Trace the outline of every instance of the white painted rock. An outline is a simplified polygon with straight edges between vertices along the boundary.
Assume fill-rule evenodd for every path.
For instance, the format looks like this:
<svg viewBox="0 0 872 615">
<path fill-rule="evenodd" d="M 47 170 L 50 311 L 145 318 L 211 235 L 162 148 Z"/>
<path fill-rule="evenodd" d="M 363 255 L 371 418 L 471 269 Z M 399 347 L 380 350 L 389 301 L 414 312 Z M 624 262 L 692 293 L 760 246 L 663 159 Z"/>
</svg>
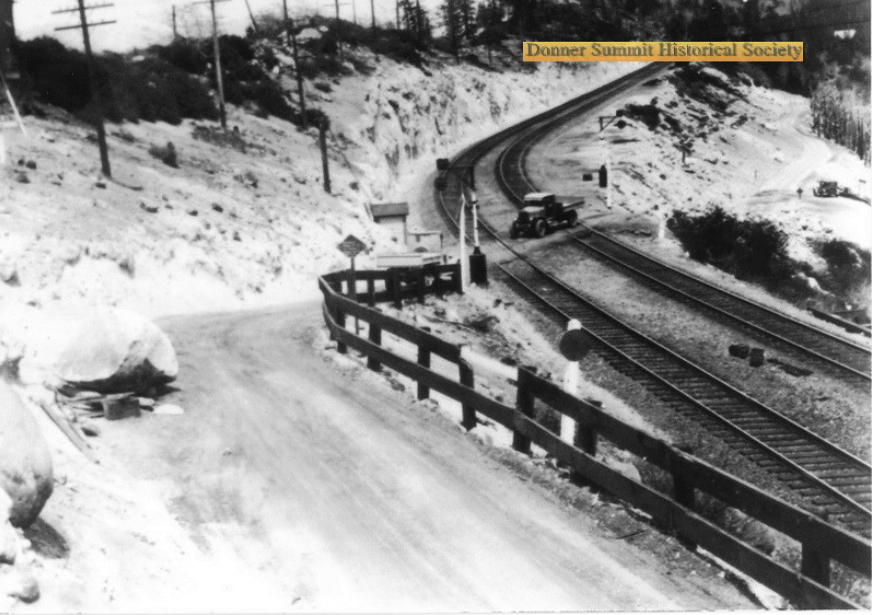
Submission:
<svg viewBox="0 0 872 615">
<path fill-rule="evenodd" d="M 154 407 L 153 413 L 156 415 L 184 415 L 184 409 L 178 405 L 172 404 L 161 404 Z"/>
<path fill-rule="evenodd" d="M 178 362 L 171 341 L 153 322 L 136 313 L 119 309 L 111 309 L 93 315 L 82 322 L 61 353 L 57 365 L 57 376 L 70 383 L 87 389 L 105 393 L 125 391 L 145 391 L 152 387 L 174 381 L 178 373 Z"/>
<path fill-rule="evenodd" d="M 50 451 L 35 420 L 16 394 L 7 383 L 0 381 L 0 487 L 11 500 L 9 520 L 15 527 L 27 527 L 36 519 L 53 491 L 53 475 Z M 0 513 L 5 513 L 7 501 L 0 495 Z"/>
</svg>

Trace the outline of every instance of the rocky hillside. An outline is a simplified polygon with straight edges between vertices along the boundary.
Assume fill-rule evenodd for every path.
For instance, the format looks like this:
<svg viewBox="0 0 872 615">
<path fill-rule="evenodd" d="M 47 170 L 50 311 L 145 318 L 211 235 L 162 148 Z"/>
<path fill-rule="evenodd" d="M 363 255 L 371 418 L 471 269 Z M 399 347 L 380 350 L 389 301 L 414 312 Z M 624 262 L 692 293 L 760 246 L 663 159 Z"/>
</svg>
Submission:
<svg viewBox="0 0 872 615">
<path fill-rule="evenodd" d="M 415 169 L 432 167 L 435 157 L 450 155 L 462 144 L 601 83 L 627 67 L 594 66 L 568 70 L 552 67 L 495 71 L 437 56 L 420 67 L 399 63 L 360 48 L 346 53 L 344 76 L 316 76 L 305 81 L 309 105 L 320 108 L 330 118 L 329 151 L 332 194 L 323 192 L 317 132 L 231 104 L 227 132 L 214 122 L 185 120 L 178 125 L 145 122 L 108 125 L 114 181 L 101 180 L 93 130 L 67 113 L 43 105 L 41 118 L 25 117 L 30 135 L 8 134 L 10 164 L 0 170 L 4 180 L 0 186 L 0 307 L 122 305 L 150 315 L 286 302 L 315 295 L 315 275 L 346 265 L 335 244 L 351 232 L 379 250 L 397 249 L 368 218 L 368 202 L 405 198 L 400 185 Z M 261 64 L 266 48 L 277 60 L 270 74 L 286 87 L 293 64 L 289 52 L 277 43 L 263 42 L 252 64 Z"/>
</svg>

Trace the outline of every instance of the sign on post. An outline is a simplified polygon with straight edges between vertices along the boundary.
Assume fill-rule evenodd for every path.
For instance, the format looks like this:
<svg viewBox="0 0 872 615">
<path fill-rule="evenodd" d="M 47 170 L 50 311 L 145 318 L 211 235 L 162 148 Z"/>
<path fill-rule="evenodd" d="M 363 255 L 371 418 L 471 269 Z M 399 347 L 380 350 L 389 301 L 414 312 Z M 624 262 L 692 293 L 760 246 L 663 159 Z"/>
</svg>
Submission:
<svg viewBox="0 0 872 615">
<path fill-rule="evenodd" d="M 353 267 L 353 259 L 359 254 L 367 249 L 367 245 L 363 241 L 351 234 L 338 244 L 338 249 L 352 260 L 352 269 Z"/>
<path fill-rule="evenodd" d="M 588 354 L 591 349 L 593 339 L 591 335 L 582 328 L 569 330 L 564 334 L 559 343 L 559 350 L 568 361 L 575 362 L 580 361 Z"/>
<path fill-rule="evenodd" d="M 349 234 L 337 247 L 341 252 L 350 258 L 350 276 L 348 282 L 348 292 L 351 299 L 356 301 L 355 257 L 367 249 L 367 245 L 361 240 L 352 234 Z M 359 336 L 359 320 L 355 316 L 355 334 Z"/>
</svg>

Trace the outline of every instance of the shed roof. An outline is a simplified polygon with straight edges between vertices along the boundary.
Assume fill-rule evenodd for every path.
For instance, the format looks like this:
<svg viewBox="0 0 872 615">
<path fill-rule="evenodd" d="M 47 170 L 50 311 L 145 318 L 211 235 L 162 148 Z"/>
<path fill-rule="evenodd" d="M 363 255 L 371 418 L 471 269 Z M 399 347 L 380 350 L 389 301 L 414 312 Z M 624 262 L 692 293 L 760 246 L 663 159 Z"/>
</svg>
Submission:
<svg viewBox="0 0 872 615">
<path fill-rule="evenodd" d="M 393 203 L 375 203 L 371 205 L 372 214 L 374 218 L 378 218 L 394 216 L 407 216 L 409 213 L 409 207 L 407 202 L 395 202 Z"/>
</svg>

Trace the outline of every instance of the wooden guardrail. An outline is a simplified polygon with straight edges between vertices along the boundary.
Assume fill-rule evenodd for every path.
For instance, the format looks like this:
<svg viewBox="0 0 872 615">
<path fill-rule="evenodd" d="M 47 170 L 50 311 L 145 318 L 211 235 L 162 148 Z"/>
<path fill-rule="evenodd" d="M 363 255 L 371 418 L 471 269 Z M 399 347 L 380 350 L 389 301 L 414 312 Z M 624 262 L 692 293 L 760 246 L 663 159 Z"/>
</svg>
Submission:
<svg viewBox="0 0 872 615">
<path fill-rule="evenodd" d="M 638 429 L 569 394 L 525 368 L 518 368 L 516 407 L 503 404 L 475 390 L 473 369 L 462 357 L 460 347 L 412 325 L 390 317 L 342 294 L 353 294 L 371 304 L 380 300 L 400 301 L 406 296 L 421 299 L 427 293 L 444 292 L 451 282 L 437 278 L 460 274 L 449 268 L 434 276 L 412 276 L 412 284 L 386 272 L 343 272 L 323 276 L 318 282 L 324 297 L 323 312 L 327 326 L 341 353 L 350 347 L 367 357 L 368 368 L 379 370 L 383 365 L 416 381 L 418 398 L 426 398 L 433 389 L 461 403 L 463 410 L 463 426 L 471 430 L 477 423 L 476 412 L 513 431 L 513 448 L 528 454 L 533 443 L 572 468 L 576 475 L 649 514 L 658 523 L 685 540 L 694 543 L 803 608 L 861 608 L 829 587 L 831 562 L 838 562 L 867 578 L 872 577 L 872 544 L 869 540 L 832 525 Z M 698 492 L 706 494 L 801 543 L 802 550 L 801 569 L 796 570 L 735 537 L 695 512 Z M 672 478 L 672 493 L 665 494 L 627 476 L 596 459 L 597 444 L 600 437 L 666 471 Z M 565 442 L 533 417 L 536 400 L 577 422 L 575 443 Z M 417 362 L 398 356 L 381 346 L 383 331 L 417 346 Z M 431 354 L 458 366 L 457 381 L 431 370 Z M 368 337 L 359 336 L 345 328 L 346 316 L 368 323 Z M 367 292 L 357 293 L 358 281 L 367 283 Z M 382 291 L 374 287 L 377 280 L 386 286 Z"/>
</svg>

